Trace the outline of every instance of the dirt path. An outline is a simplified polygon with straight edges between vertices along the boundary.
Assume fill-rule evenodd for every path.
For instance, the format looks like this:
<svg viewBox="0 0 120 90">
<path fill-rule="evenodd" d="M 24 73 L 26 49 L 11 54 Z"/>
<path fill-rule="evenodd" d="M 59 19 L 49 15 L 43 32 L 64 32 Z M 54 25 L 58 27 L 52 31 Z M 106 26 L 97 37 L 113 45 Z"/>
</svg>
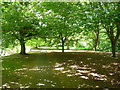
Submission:
<svg viewBox="0 0 120 90">
<path fill-rule="evenodd" d="M 111 52 L 99 51 L 87 50 L 64 50 L 64 52 L 90 52 L 103 53 L 113 53 Z M 48 52 L 62 52 L 62 50 L 32 50 L 30 51 L 35 51 Z M 120 54 L 120 52 L 116 52 L 116 54 Z"/>
</svg>

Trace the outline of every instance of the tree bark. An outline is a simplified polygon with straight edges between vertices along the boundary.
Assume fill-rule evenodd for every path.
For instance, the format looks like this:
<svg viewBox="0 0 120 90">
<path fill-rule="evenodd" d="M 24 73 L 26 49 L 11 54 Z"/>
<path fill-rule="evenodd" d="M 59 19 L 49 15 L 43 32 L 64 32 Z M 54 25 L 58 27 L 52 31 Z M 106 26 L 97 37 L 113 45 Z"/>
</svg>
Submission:
<svg viewBox="0 0 120 90">
<path fill-rule="evenodd" d="M 120 35 L 120 25 L 119 27 L 120 23 L 119 25 L 118 23 L 116 36 L 112 35 L 114 34 L 110 32 L 109 37 L 111 42 L 112 52 L 112 57 L 116 57 L 116 46 L 118 39 Z M 112 29 L 111 31 L 113 31 Z"/>
<path fill-rule="evenodd" d="M 112 57 L 115 57 L 116 55 L 116 42 L 111 42 L 112 52 Z"/>
<path fill-rule="evenodd" d="M 24 54 L 22 55 L 26 54 L 25 43 L 24 36 L 24 32 L 21 31 L 20 33 L 20 37 L 19 41 L 20 39 L 21 50 L 20 54 Z"/>
<path fill-rule="evenodd" d="M 21 49 L 20 55 L 21 54 L 26 54 L 26 50 L 25 52 L 26 49 L 25 48 L 25 42 L 24 41 L 20 41 Z"/>
<path fill-rule="evenodd" d="M 114 35 L 110 33 L 109 36 L 111 43 L 112 53 L 112 57 L 116 57 L 116 46 L 119 35 L 117 34 L 116 36 L 112 36 Z"/>
<path fill-rule="evenodd" d="M 63 37 L 61 38 L 62 42 L 62 52 L 64 52 L 64 41 Z"/>
</svg>

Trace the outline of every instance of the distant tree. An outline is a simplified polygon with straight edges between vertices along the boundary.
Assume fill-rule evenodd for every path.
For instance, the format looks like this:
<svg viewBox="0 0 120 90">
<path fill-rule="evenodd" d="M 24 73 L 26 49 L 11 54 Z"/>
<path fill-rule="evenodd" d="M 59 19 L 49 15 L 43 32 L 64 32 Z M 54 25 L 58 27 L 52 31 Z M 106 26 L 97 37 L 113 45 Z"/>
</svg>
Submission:
<svg viewBox="0 0 120 90">
<path fill-rule="evenodd" d="M 64 48 L 66 41 L 68 45 L 68 40 L 69 40 L 68 38 L 73 35 L 74 35 L 77 30 L 78 29 L 74 27 L 77 27 L 75 26 L 76 20 L 74 16 L 75 14 L 76 16 L 76 11 L 75 13 L 76 7 L 75 9 L 74 4 L 70 3 L 62 2 L 56 3 L 58 2 L 50 2 L 48 3 L 43 3 L 43 6 L 48 10 L 54 13 L 53 14 L 53 15 L 50 16 L 55 17 L 53 18 L 48 19 L 47 22 L 48 32 L 49 34 L 46 35 L 55 36 L 52 38 L 56 38 L 55 37 L 61 42 L 62 46 L 62 52 L 64 52 Z M 48 14 L 50 15 L 50 13 Z"/>
</svg>

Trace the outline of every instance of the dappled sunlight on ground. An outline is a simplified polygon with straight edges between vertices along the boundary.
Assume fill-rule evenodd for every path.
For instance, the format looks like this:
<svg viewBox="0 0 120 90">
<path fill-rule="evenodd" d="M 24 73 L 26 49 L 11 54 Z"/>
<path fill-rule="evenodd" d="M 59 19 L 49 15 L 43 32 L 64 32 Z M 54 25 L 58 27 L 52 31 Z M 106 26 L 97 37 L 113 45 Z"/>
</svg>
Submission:
<svg viewBox="0 0 120 90">
<path fill-rule="evenodd" d="M 120 63 L 117 62 L 117 60 L 109 57 L 108 56 L 104 57 L 100 54 L 84 53 L 44 53 L 40 54 L 33 54 L 26 56 L 17 55 L 9 56 L 3 58 L 3 69 L 2 67 L 3 75 L 3 88 L 90 88 L 109 87 L 119 87 L 120 83 L 120 82 L 118 79 L 118 77 L 120 74 L 118 67 L 120 66 Z"/>
<path fill-rule="evenodd" d="M 80 76 L 80 78 L 85 79 L 90 79 L 101 80 L 105 80 L 103 81 L 107 80 L 107 76 L 106 75 L 102 75 L 94 72 L 96 70 L 89 67 L 87 66 L 89 65 L 83 65 L 85 66 L 81 67 L 78 65 L 73 65 L 67 66 L 68 68 L 67 69 L 69 70 L 65 70 L 63 66 L 62 65 L 64 64 L 60 64 L 58 63 L 56 64 L 60 66 L 54 69 L 57 70 L 58 70 L 62 73 L 66 73 L 66 74 L 68 77 L 73 76 Z M 67 63 L 66 62 L 66 64 L 67 64 Z"/>
<path fill-rule="evenodd" d="M 36 84 L 39 86 L 44 86 L 46 84 L 40 83 Z"/>
<path fill-rule="evenodd" d="M 53 69 L 55 70 L 63 70 L 64 68 L 65 67 L 62 67 L 58 68 Z"/>
<path fill-rule="evenodd" d="M 31 86 L 27 85 L 23 85 L 16 82 L 9 82 L 9 84 L 7 83 L 6 82 L 3 86 L 3 88 L 13 88 L 11 87 L 13 86 L 17 86 L 19 88 L 29 88 Z M 11 85 L 12 85 L 12 86 L 11 86 Z"/>
</svg>

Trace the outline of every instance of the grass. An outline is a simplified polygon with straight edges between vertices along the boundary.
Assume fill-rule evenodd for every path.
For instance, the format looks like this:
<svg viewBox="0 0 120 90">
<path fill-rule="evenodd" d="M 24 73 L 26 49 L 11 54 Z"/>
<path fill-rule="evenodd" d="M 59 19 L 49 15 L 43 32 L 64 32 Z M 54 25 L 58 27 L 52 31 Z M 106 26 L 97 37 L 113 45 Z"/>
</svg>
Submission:
<svg viewBox="0 0 120 90">
<path fill-rule="evenodd" d="M 119 69 L 118 69 L 120 65 L 119 60 L 120 60 L 118 56 L 118 58 L 113 58 L 107 53 L 97 53 L 83 52 L 77 53 L 79 52 L 71 52 L 59 53 L 61 52 L 53 53 L 55 52 L 47 53 L 41 53 L 37 51 L 35 52 L 31 52 L 30 55 L 24 55 L 16 54 L 8 56 L 3 57 L 2 60 L 3 69 L 2 73 L 2 77 L 3 81 L 2 80 L 3 88 L 102 88 L 106 87 L 113 88 L 120 88 L 120 83 L 119 79 L 120 73 Z"/>
</svg>

